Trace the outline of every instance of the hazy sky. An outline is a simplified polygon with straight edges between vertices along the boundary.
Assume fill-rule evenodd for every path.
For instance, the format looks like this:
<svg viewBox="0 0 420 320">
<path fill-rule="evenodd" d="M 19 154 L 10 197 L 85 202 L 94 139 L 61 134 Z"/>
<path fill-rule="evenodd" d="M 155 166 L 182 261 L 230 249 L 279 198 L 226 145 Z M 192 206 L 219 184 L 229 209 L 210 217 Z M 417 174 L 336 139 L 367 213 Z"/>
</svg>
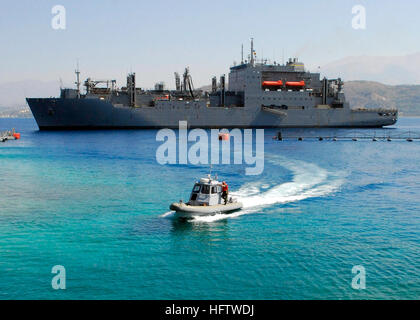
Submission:
<svg viewBox="0 0 420 320">
<path fill-rule="evenodd" d="M 298 56 L 310 69 L 347 56 L 368 55 L 404 55 L 420 51 L 419 31 L 420 2 L 411 0 L 397 1 L 371 0 L 355 0 L 247 1 L 212 0 L 176 1 L 113 1 L 103 0 L 17 1 L 1 0 L 0 27 L 1 50 L 0 55 L 0 83 L 31 79 L 54 81 L 61 77 L 67 85 L 74 80 L 73 71 L 78 58 L 83 80 L 87 77 L 117 79 L 120 86 L 124 84 L 126 73 L 131 70 L 137 73 L 137 86 L 152 87 L 154 83 L 161 80 L 173 87 L 173 71 L 182 72 L 185 66 L 189 66 L 196 86 L 209 84 L 212 76 L 226 73 L 234 61 L 240 61 L 240 47 L 243 42 L 247 54 L 249 49 L 249 38 L 254 37 L 257 54 L 281 62 L 283 49 L 286 56 Z M 54 30 L 51 26 L 51 8 L 56 5 L 63 5 L 66 9 L 66 30 Z M 352 28 L 352 7 L 359 4 L 366 6 L 366 30 L 356 30 Z"/>
</svg>

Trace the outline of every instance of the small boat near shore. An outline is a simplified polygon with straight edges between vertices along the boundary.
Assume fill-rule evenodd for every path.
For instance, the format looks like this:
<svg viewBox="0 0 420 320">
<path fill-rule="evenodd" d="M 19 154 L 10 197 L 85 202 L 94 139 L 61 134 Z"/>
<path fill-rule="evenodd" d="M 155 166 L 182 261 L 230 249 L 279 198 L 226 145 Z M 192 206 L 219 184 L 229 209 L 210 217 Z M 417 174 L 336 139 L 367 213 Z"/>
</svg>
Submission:
<svg viewBox="0 0 420 320">
<path fill-rule="evenodd" d="M 244 205 L 242 203 L 231 197 L 228 198 L 228 193 L 224 194 L 222 182 L 218 181 L 217 177 L 213 178 L 209 174 L 207 178 L 202 178 L 196 182 L 191 193 L 189 201 L 185 203 L 182 200 L 176 203 L 172 203 L 170 206 L 170 210 L 176 211 L 176 216 L 184 218 L 192 218 L 196 216 L 203 216 L 219 214 L 228 214 L 241 209 Z"/>
<path fill-rule="evenodd" d="M 20 133 L 16 132 L 14 128 L 10 131 L 8 131 L 0 132 L 0 141 L 3 142 L 7 141 L 8 140 L 16 140 L 20 139 L 21 136 Z"/>
</svg>

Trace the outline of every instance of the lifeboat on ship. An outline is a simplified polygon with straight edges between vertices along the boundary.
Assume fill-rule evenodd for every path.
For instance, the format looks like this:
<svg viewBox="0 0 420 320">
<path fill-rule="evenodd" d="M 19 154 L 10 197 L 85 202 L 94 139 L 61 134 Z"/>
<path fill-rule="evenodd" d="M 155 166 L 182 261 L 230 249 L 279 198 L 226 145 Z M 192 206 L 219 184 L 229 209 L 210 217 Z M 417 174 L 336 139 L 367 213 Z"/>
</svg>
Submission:
<svg viewBox="0 0 420 320">
<path fill-rule="evenodd" d="M 262 87 L 264 90 L 267 89 L 274 90 L 281 89 L 283 85 L 283 81 L 281 80 L 277 80 L 279 81 L 263 81 L 262 83 Z"/>
<path fill-rule="evenodd" d="M 287 81 L 286 83 L 286 87 L 293 89 L 302 89 L 305 85 L 305 81 Z"/>
</svg>

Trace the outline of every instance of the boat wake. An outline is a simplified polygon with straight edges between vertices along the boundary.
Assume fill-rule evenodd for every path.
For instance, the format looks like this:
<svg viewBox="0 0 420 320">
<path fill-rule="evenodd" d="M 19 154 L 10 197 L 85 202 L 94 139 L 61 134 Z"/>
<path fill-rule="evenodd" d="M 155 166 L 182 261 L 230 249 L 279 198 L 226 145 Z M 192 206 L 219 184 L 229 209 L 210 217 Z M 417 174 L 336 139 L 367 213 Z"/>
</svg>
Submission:
<svg viewBox="0 0 420 320">
<path fill-rule="evenodd" d="M 163 218 L 167 217 L 170 217 L 174 215 L 175 213 L 175 211 L 169 211 L 165 213 L 159 216 Z"/>
<path fill-rule="evenodd" d="M 330 194 L 339 189 L 344 181 L 344 175 L 341 173 L 330 172 L 312 163 L 302 161 L 292 160 L 281 157 L 271 157 L 266 160 L 276 165 L 281 166 L 290 171 L 293 175 L 292 181 L 278 184 L 259 181 L 245 184 L 236 192 L 231 192 L 231 195 L 243 203 L 243 209 L 237 212 L 228 215 L 224 214 L 219 214 L 208 216 L 195 217 L 192 221 L 201 222 L 211 222 L 223 219 L 233 218 L 247 214 L 255 213 L 266 207 L 277 204 L 281 204 L 299 201 L 309 198 L 320 197 Z"/>
</svg>

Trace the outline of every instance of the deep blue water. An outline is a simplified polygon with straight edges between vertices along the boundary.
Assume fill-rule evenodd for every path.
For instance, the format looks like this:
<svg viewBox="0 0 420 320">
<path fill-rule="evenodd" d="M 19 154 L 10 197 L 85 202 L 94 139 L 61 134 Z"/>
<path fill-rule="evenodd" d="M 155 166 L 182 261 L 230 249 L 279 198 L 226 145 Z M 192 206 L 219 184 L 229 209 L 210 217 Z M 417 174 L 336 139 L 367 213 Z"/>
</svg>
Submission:
<svg viewBox="0 0 420 320">
<path fill-rule="evenodd" d="M 229 217 L 218 216 L 181 222 L 168 212 L 169 203 L 187 198 L 195 179 L 208 173 L 208 166 L 178 165 L 159 165 L 156 161 L 156 131 L 39 132 L 33 119 L 0 119 L 0 130 L 16 127 L 22 134 L 21 140 L 0 143 L 0 299 L 329 299 L 420 299 L 420 141 L 345 141 L 287 140 L 282 142 L 271 140 L 277 130 L 265 130 L 265 166 L 263 174 L 258 176 L 244 176 L 244 165 L 217 165 L 212 170 L 229 182 L 231 190 L 244 201 L 245 209 Z M 420 131 L 420 118 L 403 118 L 389 130 L 357 130 L 359 134 L 396 136 L 410 130 L 414 134 Z M 51 267 L 62 264 L 66 269 L 66 290 L 53 290 L 51 286 Z M 355 130 L 289 130 L 286 135 L 352 135 Z M 366 290 L 356 290 L 351 287 L 354 265 L 362 265 L 366 271 Z"/>
</svg>

